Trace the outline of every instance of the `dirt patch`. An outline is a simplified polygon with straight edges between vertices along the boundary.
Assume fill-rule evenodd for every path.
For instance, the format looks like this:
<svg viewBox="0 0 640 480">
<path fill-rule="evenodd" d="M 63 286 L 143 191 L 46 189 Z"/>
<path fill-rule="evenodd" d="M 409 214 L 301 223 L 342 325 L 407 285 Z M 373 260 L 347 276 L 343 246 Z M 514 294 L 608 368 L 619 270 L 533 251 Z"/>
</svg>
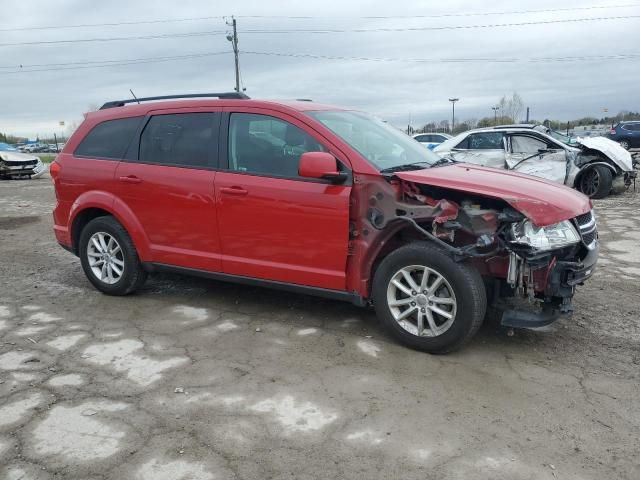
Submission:
<svg viewBox="0 0 640 480">
<path fill-rule="evenodd" d="M 20 228 L 20 227 L 38 222 L 40 220 L 40 216 L 24 216 L 20 217 L 0 217 L 0 229 L 7 230 L 12 230 Z"/>
</svg>

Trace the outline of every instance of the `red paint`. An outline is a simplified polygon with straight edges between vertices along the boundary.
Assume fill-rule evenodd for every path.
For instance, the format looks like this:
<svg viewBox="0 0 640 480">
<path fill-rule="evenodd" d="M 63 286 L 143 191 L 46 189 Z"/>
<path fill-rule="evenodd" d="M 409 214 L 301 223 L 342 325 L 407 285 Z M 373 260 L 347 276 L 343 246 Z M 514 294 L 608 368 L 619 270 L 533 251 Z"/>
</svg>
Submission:
<svg viewBox="0 0 640 480">
<path fill-rule="evenodd" d="M 183 100 L 117 107 L 90 113 L 68 142 L 51 169 L 58 201 L 54 212 L 55 234 L 60 243 L 71 247 L 73 221 L 88 208 L 98 208 L 112 214 L 129 232 L 142 260 L 191 268 L 331 289 L 352 291 L 368 298 L 371 269 L 378 253 L 401 226 L 375 231 L 365 218 L 372 188 L 397 197 L 401 192 L 401 186 L 387 182 L 369 162 L 321 124 L 305 114 L 305 110 L 338 109 L 309 102 L 274 102 L 250 100 Z M 214 111 L 255 113 L 270 115 L 294 124 L 312 136 L 353 172 L 354 184 L 333 184 L 317 179 L 300 180 L 277 178 L 223 170 L 184 168 L 124 161 L 75 158 L 73 152 L 79 143 L 96 124 L 109 119 L 165 113 Z M 469 165 L 456 165 L 397 174 L 402 180 L 503 199 L 528 216 L 538 225 L 548 225 L 589 211 L 591 205 L 586 197 L 564 186 L 527 176 Z M 335 164 L 330 168 L 326 154 L 306 154 L 300 173 L 335 172 Z M 484 267 L 486 271 L 503 276 L 505 271 L 504 259 L 497 258 Z M 458 208 L 455 203 L 442 199 L 443 221 L 454 216 Z M 350 240 L 350 223 L 359 235 Z"/>
</svg>

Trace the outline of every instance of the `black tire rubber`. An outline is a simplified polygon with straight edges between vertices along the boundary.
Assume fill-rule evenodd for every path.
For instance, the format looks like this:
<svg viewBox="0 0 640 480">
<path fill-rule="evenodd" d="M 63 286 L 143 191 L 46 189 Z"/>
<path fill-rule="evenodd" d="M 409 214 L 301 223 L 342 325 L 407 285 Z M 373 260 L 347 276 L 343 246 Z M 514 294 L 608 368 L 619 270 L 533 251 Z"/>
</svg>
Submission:
<svg viewBox="0 0 640 480">
<path fill-rule="evenodd" d="M 114 218 L 110 216 L 101 216 L 90 221 L 83 229 L 80 235 L 78 252 L 81 260 L 81 264 L 86 276 L 96 289 L 108 295 L 121 296 L 129 294 L 133 292 L 143 285 L 147 277 L 147 272 L 143 269 L 134 245 L 126 229 Z M 113 236 L 117 241 L 122 249 L 125 267 L 122 277 L 115 284 L 107 284 L 96 278 L 88 264 L 87 245 L 91 236 L 98 232 L 105 232 Z"/>
<path fill-rule="evenodd" d="M 601 199 L 607 197 L 611 191 L 613 180 L 613 176 L 611 171 L 608 167 L 601 165 L 594 165 L 590 167 L 589 166 L 587 171 L 583 172 L 580 177 L 579 190 L 590 198 L 595 199 Z M 591 194 L 583 188 L 583 183 L 585 176 L 591 174 L 590 170 L 595 171 L 599 178 L 599 183 L 595 192 Z"/>
<path fill-rule="evenodd" d="M 430 242 L 414 242 L 399 248 L 383 259 L 376 271 L 373 281 L 372 297 L 377 316 L 391 335 L 410 348 L 434 354 L 448 353 L 461 347 L 473 337 L 483 322 L 487 304 L 484 282 L 478 271 L 468 263 L 454 261 L 444 250 Z M 404 330 L 395 320 L 389 308 L 387 300 L 387 286 L 394 274 L 408 265 L 423 265 L 433 268 L 446 278 L 454 291 L 457 301 L 457 312 L 453 323 L 447 331 L 436 337 L 419 337 Z"/>
<path fill-rule="evenodd" d="M 630 149 L 630 143 L 626 140 L 623 140 L 619 141 L 620 146 L 625 149 L 628 150 Z"/>
</svg>

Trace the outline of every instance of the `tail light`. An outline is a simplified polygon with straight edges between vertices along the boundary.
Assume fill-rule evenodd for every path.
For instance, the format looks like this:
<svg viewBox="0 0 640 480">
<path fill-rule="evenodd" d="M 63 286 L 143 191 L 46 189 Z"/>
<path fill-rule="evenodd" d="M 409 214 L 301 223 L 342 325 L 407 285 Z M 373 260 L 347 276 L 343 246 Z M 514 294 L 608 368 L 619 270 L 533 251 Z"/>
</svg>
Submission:
<svg viewBox="0 0 640 480">
<path fill-rule="evenodd" d="M 49 169 L 49 173 L 54 183 L 55 183 L 56 180 L 61 170 L 61 165 L 54 160 L 51 164 Z"/>
<path fill-rule="evenodd" d="M 616 133 L 616 132 L 615 128 L 611 128 L 609 132 L 611 135 L 615 135 Z"/>
</svg>

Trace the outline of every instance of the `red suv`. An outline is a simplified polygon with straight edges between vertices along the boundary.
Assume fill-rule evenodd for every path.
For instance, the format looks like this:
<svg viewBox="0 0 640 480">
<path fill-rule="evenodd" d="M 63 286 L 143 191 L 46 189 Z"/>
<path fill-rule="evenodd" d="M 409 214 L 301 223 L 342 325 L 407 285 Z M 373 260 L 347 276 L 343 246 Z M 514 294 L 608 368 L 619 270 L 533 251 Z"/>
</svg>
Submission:
<svg viewBox="0 0 640 480">
<path fill-rule="evenodd" d="M 54 212 L 55 236 L 61 245 L 79 257 L 87 277 L 95 287 L 106 294 L 125 295 L 141 286 L 150 272 L 172 271 L 347 300 L 362 306 L 373 305 L 381 321 L 395 337 L 411 347 L 435 353 L 451 351 L 472 337 L 482 323 L 488 306 L 502 309 L 502 325 L 527 328 L 544 325 L 572 311 L 571 301 L 575 288 L 593 273 L 598 254 L 596 225 L 589 198 L 567 187 L 537 178 L 441 159 L 414 140 L 384 122 L 363 113 L 304 101 L 281 102 L 252 100 L 240 93 L 158 97 L 110 102 L 96 112 L 89 113 L 50 168 L 58 200 Z"/>
</svg>

